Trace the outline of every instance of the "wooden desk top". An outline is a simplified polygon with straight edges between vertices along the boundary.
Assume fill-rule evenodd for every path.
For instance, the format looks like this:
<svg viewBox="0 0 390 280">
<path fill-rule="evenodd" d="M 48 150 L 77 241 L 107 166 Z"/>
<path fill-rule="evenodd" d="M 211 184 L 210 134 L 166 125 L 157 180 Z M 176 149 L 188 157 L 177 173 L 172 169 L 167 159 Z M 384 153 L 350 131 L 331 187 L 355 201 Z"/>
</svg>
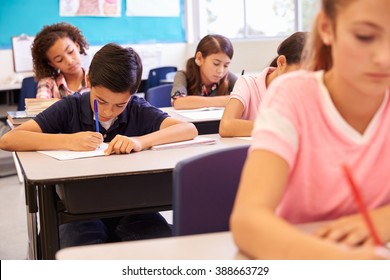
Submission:
<svg viewBox="0 0 390 280">
<path fill-rule="evenodd" d="M 36 184 L 59 183 L 57 182 L 80 180 L 95 178 L 103 178 L 109 176 L 119 176 L 124 175 L 167 171 L 172 170 L 179 161 L 199 154 L 229 147 L 244 145 L 250 145 L 250 140 L 237 138 L 222 138 L 217 134 L 207 134 L 201 136 L 216 139 L 216 144 L 208 145 L 197 145 L 186 147 L 169 149 L 156 151 L 152 150 L 147 150 L 135 153 L 119 155 L 114 155 L 62 161 L 53 158 L 38 152 L 18 152 L 16 153 L 25 175 L 25 177 L 29 183 Z"/>
</svg>

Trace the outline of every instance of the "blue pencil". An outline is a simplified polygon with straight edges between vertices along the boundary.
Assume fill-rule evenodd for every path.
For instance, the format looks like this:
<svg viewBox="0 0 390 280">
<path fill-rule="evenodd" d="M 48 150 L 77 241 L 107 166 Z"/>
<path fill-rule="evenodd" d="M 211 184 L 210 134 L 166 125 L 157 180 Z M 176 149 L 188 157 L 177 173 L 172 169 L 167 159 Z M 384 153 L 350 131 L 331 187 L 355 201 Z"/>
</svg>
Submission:
<svg viewBox="0 0 390 280">
<path fill-rule="evenodd" d="M 99 124 L 98 109 L 98 104 L 97 99 L 94 99 L 94 108 L 95 120 L 96 128 L 96 132 L 99 132 Z"/>
</svg>

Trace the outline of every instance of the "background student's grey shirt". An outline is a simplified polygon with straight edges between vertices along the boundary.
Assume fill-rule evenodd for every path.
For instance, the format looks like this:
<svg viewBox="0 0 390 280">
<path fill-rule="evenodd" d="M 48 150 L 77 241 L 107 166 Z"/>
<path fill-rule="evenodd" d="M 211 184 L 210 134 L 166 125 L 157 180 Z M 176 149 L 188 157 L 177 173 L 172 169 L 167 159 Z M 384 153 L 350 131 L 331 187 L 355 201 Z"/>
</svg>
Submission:
<svg viewBox="0 0 390 280">
<path fill-rule="evenodd" d="M 183 96 L 189 95 L 187 87 L 187 79 L 186 75 L 184 71 L 177 71 L 174 78 L 174 82 L 173 87 L 171 92 L 171 96 L 174 96 L 176 92 L 180 92 L 180 95 Z M 229 82 L 228 87 L 228 91 L 225 95 L 229 95 L 232 90 L 237 79 L 237 78 L 233 73 L 229 72 L 228 72 L 227 77 Z M 208 95 L 210 96 L 216 96 L 218 92 L 218 88 L 217 88 Z M 201 90 L 201 88 L 199 88 L 199 92 L 198 92 L 194 95 L 202 95 Z"/>
</svg>

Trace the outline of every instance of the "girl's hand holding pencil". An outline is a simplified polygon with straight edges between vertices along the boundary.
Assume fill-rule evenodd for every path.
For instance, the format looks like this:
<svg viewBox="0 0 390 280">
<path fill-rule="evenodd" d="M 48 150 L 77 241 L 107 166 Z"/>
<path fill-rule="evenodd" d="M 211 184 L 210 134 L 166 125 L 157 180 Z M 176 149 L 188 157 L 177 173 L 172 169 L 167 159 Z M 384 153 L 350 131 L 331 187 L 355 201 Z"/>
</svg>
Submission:
<svg viewBox="0 0 390 280">
<path fill-rule="evenodd" d="M 385 247 L 376 228 L 371 215 L 368 210 L 354 178 L 350 170 L 347 165 L 343 165 L 343 172 L 345 172 L 351 192 L 356 203 L 359 213 L 357 214 L 346 216 L 331 222 L 327 223 L 319 228 L 315 233 L 315 235 L 321 238 L 346 245 L 347 248 L 355 248 L 360 251 L 357 247 L 361 247 L 362 253 L 368 254 L 368 258 L 379 258 L 390 259 L 390 249 Z M 370 257 L 370 250 L 373 255 Z M 376 247 L 372 247 L 373 244 Z"/>
</svg>

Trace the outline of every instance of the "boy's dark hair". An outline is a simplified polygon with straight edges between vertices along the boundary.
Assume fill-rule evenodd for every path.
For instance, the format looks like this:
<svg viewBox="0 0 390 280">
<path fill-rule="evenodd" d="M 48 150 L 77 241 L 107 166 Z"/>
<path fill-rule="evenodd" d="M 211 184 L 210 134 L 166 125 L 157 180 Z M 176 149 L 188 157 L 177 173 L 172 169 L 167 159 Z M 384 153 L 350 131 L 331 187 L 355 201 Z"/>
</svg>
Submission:
<svg viewBox="0 0 390 280">
<path fill-rule="evenodd" d="M 80 54 L 86 55 L 86 49 L 88 49 L 88 45 L 85 38 L 82 34 L 80 30 L 76 27 L 70 24 L 64 22 L 60 22 L 55 24 L 44 26 L 41 31 L 36 34 L 31 50 L 32 54 L 33 62 L 34 73 L 37 80 L 44 78 L 51 77 L 58 77 L 57 69 L 49 65 L 49 61 L 46 55 L 47 50 L 52 47 L 55 42 L 60 38 L 69 38 L 80 46 Z"/>
<path fill-rule="evenodd" d="M 278 56 L 271 62 L 270 66 L 273 67 L 277 67 L 277 60 L 280 55 L 284 55 L 286 58 L 288 66 L 289 65 L 300 63 L 304 47 L 308 36 L 308 32 L 295 32 L 287 38 L 279 45 L 277 50 Z"/>
<path fill-rule="evenodd" d="M 138 54 L 130 47 L 125 48 L 113 43 L 109 43 L 102 47 L 93 57 L 89 70 L 89 79 L 92 87 L 101 86 L 106 88 L 114 92 L 130 92 L 130 94 L 136 93 L 140 84 L 142 76 L 142 63 Z"/>
</svg>

